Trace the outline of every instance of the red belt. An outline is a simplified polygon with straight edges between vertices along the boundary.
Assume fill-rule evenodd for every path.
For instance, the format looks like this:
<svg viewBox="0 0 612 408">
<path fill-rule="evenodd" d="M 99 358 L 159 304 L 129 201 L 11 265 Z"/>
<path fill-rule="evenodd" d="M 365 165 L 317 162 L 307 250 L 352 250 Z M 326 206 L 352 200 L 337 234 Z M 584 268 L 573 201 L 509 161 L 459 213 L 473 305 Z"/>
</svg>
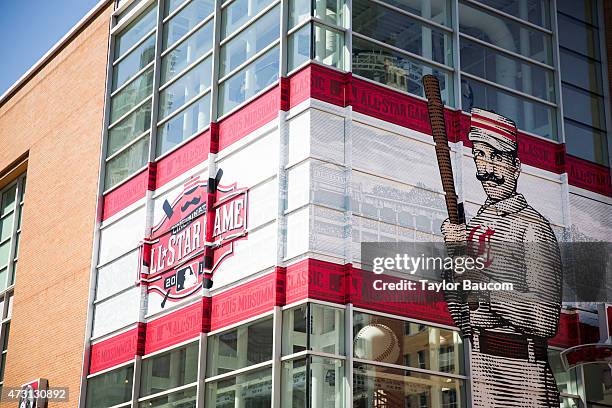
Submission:
<svg viewBox="0 0 612 408">
<path fill-rule="evenodd" d="M 486 331 L 480 332 L 475 330 L 473 337 L 473 348 L 482 353 L 505 358 L 514 358 L 527 360 L 532 362 L 536 360 L 541 361 L 547 361 L 547 339 L 530 337 L 521 335 L 508 333 L 501 333 Z"/>
</svg>

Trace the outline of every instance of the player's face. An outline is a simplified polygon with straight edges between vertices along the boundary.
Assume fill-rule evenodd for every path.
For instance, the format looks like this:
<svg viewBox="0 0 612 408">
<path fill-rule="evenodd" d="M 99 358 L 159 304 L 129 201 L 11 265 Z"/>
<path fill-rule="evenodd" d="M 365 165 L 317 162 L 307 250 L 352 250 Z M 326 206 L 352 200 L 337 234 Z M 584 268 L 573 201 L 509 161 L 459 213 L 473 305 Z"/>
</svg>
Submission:
<svg viewBox="0 0 612 408">
<path fill-rule="evenodd" d="M 476 176 L 481 183 L 488 197 L 494 201 L 499 201 L 507 198 L 513 195 L 516 191 L 517 180 L 520 173 L 520 163 L 518 158 L 514 158 L 512 154 L 500 151 L 485 143 L 481 142 L 474 142 L 473 149 L 473 154 L 477 172 Z"/>
</svg>

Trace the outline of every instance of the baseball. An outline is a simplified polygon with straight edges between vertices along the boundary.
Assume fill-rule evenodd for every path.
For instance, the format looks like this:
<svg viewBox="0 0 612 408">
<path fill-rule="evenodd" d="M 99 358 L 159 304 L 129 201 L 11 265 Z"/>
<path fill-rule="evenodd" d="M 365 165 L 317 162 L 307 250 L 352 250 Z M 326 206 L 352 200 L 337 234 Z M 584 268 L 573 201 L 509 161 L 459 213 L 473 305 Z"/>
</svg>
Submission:
<svg viewBox="0 0 612 408">
<path fill-rule="evenodd" d="M 358 332 L 354 340 L 354 355 L 358 358 L 371 360 L 388 363 L 397 363 L 400 353 L 399 341 L 392 329 L 385 325 L 381 324 L 372 324 L 364 327 Z"/>
</svg>

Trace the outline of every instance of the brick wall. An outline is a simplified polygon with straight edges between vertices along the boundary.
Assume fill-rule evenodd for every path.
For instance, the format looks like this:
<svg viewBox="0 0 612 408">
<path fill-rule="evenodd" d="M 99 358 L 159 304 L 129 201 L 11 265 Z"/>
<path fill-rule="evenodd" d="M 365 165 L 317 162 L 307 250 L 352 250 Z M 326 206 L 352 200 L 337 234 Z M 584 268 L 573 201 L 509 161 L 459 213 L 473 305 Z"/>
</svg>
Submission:
<svg viewBox="0 0 612 408">
<path fill-rule="evenodd" d="M 27 182 L 18 268 L 16 274 L 15 296 L 4 381 L 5 387 L 18 386 L 39 377 L 48 378 L 50 387 L 69 386 L 70 403 L 50 403 L 50 407 L 77 407 L 81 372 L 95 213 L 108 41 L 111 3 L 95 16 L 27 82 L 0 105 L 0 171 L 6 170 L 21 155 L 28 154 Z M 17 403 L 2 403 L 2 407 L 15 406 Z"/>
</svg>

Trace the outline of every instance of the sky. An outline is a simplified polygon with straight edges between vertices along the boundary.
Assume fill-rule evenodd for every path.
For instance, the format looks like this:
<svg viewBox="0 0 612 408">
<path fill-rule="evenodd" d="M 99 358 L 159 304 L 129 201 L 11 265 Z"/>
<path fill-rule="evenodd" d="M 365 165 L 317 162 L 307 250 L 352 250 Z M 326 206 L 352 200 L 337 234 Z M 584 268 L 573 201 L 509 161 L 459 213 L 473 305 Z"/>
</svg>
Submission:
<svg viewBox="0 0 612 408">
<path fill-rule="evenodd" d="M 0 54 L 0 96 L 16 81 L 67 33 L 99 0 L 0 0 Z"/>
</svg>

